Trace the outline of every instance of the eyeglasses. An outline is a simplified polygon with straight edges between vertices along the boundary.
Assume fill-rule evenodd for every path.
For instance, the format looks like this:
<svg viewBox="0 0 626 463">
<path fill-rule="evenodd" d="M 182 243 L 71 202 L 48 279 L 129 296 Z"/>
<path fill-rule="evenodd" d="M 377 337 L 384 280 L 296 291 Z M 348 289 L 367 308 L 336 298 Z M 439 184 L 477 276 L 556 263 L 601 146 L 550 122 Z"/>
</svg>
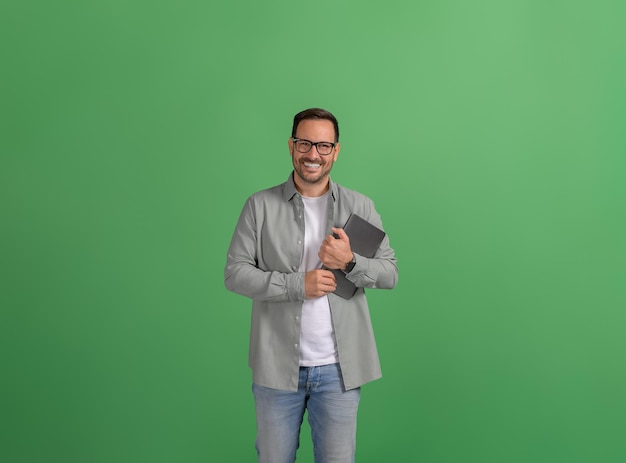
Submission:
<svg viewBox="0 0 626 463">
<path fill-rule="evenodd" d="M 318 153 L 325 156 L 331 154 L 337 143 L 325 142 L 312 142 L 308 140 L 302 139 L 293 138 L 293 142 L 297 151 L 301 153 L 308 153 L 314 145 Z"/>
</svg>

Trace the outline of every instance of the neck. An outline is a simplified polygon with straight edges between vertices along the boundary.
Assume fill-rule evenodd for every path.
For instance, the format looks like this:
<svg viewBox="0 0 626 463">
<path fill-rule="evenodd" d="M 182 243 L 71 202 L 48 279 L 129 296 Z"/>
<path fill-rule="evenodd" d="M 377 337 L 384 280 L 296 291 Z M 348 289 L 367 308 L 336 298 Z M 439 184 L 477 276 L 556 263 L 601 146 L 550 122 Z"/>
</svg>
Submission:
<svg viewBox="0 0 626 463">
<path fill-rule="evenodd" d="M 317 197 L 321 196 L 329 190 L 329 177 L 327 176 L 323 177 L 320 181 L 313 183 L 308 183 L 303 180 L 294 172 L 293 178 L 296 188 L 301 195 L 308 197 Z"/>
</svg>

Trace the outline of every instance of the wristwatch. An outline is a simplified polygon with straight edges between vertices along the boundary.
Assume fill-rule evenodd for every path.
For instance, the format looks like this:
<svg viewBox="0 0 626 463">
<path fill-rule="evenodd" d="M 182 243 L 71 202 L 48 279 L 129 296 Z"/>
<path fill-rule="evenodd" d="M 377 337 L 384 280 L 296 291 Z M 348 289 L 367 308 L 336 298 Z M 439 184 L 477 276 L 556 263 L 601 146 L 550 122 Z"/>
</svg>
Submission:
<svg viewBox="0 0 626 463">
<path fill-rule="evenodd" d="M 353 257 L 351 261 L 347 263 L 346 267 L 342 271 L 346 274 L 350 273 L 353 269 L 356 263 L 356 259 L 354 254 L 353 252 Z"/>
</svg>

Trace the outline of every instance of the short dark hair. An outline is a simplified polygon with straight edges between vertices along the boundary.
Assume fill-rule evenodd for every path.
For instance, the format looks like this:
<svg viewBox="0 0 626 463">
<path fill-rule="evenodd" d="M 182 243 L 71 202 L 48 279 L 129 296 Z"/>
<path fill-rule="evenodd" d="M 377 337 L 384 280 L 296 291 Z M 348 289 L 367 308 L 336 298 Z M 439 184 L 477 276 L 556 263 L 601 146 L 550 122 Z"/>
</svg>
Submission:
<svg viewBox="0 0 626 463">
<path fill-rule="evenodd" d="M 295 137 L 298 125 L 302 120 L 311 119 L 323 119 L 331 121 L 333 123 L 335 134 L 335 143 L 339 142 L 339 129 L 338 122 L 334 115 L 328 111 L 320 108 L 310 108 L 300 112 L 294 116 L 292 131 L 292 137 L 296 138 Z"/>
</svg>

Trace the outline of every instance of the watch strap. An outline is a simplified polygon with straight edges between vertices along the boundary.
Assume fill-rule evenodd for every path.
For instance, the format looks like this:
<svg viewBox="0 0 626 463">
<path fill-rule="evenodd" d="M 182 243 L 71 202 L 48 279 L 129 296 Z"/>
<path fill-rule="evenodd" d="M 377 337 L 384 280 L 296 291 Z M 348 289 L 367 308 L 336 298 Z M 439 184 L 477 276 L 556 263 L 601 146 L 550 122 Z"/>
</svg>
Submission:
<svg viewBox="0 0 626 463">
<path fill-rule="evenodd" d="M 349 262 L 348 263 L 343 271 L 345 274 L 350 273 L 353 269 L 356 263 L 356 259 L 353 253 L 353 257 L 351 261 Z"/>
</svg>

